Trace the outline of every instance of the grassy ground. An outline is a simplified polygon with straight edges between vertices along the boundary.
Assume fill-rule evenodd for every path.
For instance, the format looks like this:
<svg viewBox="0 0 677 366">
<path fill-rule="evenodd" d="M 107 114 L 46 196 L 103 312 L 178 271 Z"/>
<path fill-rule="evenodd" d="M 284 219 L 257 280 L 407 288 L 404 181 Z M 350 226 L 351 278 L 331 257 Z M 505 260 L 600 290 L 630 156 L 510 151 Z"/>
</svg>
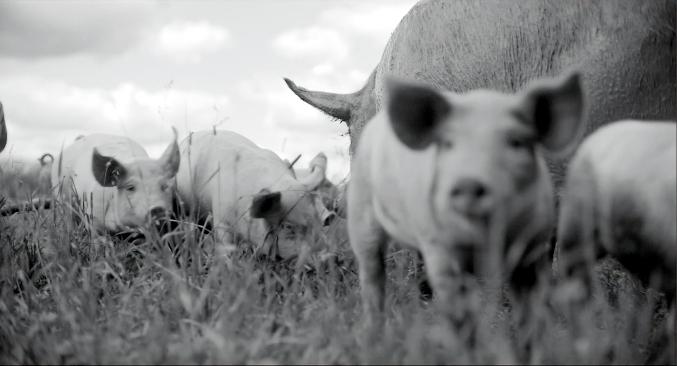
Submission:
<svg viewBox="0 0 677 366">
<path fill-rule="evenodd" d="M 665 332 L 673 320 L 666 320 L 666 309 L 659 294 L 645 291 L 610 260 L 598 270 L 601 286 L 612 291 L 620 304 L 614 308 L 598 293 L 592 307 L 572 310 L 573 318 L 544 306 L 549 288 L 537 290 L 529 309 L 536 326 L 525 329 L 515 325 L 511 316 L 523 310 L 507 304 L 492 312 L 487 305 L 478 307 L 474 318 L 481 320 L 479 342 L 468 347 L 446 328 L 431 303 L 419 299 L 415 254 L 392 246 L 388 256 L 387 311 L 384 329 L 376 333 L 367 329 L 362 318 L 356 266 L 346 240 L 344 221 L 338 220 L 328 231 L 337 260 L 322 261 L 311 257 L 302 267 L 291 263 L 271 263 L 254 258 L 247 245 L 225 257 L 191 222 L 184 222 L 173 232 L 162 238 L 150 234 L 147 240 L 102 237 L 94 240 L 81 226 L 66 219 L 63 206 L 0 219 L 0 363 L 237 363 L 260 364 L 311 363 L 351 364 L 356 363 L 495 363 L 516 362 L 515 353 L 530 338 L 532 363 L 623 363 L 668 362 Z M 16 196 L 23 193 L 3 191 L 5 177 L 0 178 L 0 193 Z M 573 338 L 573 328 L 580 329 L 581 336 Z M 174 255 L 168 242 L 178 249 Z"/>
</svg>

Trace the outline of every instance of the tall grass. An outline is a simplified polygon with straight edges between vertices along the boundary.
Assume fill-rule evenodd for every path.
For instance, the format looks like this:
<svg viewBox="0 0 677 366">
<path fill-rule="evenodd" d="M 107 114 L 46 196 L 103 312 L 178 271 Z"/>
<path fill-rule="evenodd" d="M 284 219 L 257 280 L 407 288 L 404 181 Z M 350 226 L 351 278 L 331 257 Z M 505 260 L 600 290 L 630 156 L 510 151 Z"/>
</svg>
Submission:
<svg viewBox="0 0 677 366">
<path fill-rule="evenodd" d="M 515 341 L 526 337 L 527 330 L 518 328 L 510 314 L 520 311 L 508 302 L 495 311 L 486 306 L 477 307 L 477 319 L 483 319 L 480 341 L 473 347 L 464 347 L 445 326 L 432 303 L 419 299 L 417 258 L 415 254 L 392 245 L 387 257 L 387 297 L 384 329 L 376 334 L 366 327 L 362 316 L 357 270 L 345 236 L 345 222 L 339 218 L 326 231 L 339 255 L 331 261 L 311 257 L 304 267 L 290 262 L 272 263 L 255 257 L 250 247 L 244 244 L 226 257 L 189 217 L 180 217 L 177 229 L 164 235 L 149 231 L 145 238 L 92 237 L 83 224 L 72 221 L 65 208 L 57 204 L 50 210 L 37 210 L 0 219 L 0 363 L 237 363 L 260 364 L 307 363 L 351 364 L 356 363 L 499 363 L 516 362 Z M 613 292 L 619 306 L 610 306 L 604 293 L 596 293 L 592 306 L 561 313 L 546 306 L 548 300 L 534 295 L 530 308 L 540 327 L 532 342 L 531 363 L 622 363 L 667 362 L 671 346 L 666 348 L 667 310 L 659 294 L 644 289 L 611 260 L 598 267 L 599 287 Z M 548 289 L 537 289 L 537 293 L 554 293 Z M 674 329 L 669 342 L 674 345 Z M 581 329 L 574 338 L 573 328 Z"/>
</svg>

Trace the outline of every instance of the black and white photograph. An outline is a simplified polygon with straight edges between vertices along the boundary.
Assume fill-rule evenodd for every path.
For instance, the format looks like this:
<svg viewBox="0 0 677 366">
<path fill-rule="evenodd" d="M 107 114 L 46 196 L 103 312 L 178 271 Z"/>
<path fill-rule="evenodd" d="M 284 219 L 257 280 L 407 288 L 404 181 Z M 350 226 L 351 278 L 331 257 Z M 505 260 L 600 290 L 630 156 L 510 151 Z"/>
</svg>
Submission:
<svg viewBox="0 0 677 366">
<path fill-rule="evenodd" d="M 245 364 L 250 365 L 351 364 L 676 364 L 677 350 L 677 35 L 677 0 L 0 0 L 0 364 Z"/>
</svg>

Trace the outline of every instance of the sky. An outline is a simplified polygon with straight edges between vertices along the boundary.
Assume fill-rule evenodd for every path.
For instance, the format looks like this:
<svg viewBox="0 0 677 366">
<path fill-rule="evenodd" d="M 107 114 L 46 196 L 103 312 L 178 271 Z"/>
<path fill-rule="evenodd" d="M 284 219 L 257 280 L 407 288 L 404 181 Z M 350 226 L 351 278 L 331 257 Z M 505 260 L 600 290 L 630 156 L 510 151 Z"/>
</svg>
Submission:
<svg viewBox="0 0 677 366">
<path fill-rule="evenodd" d="M 288 77 L 305 88 L 344 93 L 358 90 L 378 63 L 389 36 L 415 1 L 383 0 L 342 1 L 331 0 L 125 1 L 23 1 L 1 0 L 0 5 L 0 100 L 4 106 L 9 138 L 1 159 L 32 161 L 47 151 L 55 155 L 80 134 L 107 133 L 128 136 L 143 145 L 152 157 L 159 157 L 172 138 L 171 126 L 177 127 L 180 141 L 191 131 L 216 128 L 234 131 L 290 161 L 302 153 L 298 164 L 303 168 L 320 150 L 328 156 L 328 177 L 337 183 L 348 174 L 349 163 L 347 127 L 301 101 L 286 86 L 282 77 Z"/>
</svg>

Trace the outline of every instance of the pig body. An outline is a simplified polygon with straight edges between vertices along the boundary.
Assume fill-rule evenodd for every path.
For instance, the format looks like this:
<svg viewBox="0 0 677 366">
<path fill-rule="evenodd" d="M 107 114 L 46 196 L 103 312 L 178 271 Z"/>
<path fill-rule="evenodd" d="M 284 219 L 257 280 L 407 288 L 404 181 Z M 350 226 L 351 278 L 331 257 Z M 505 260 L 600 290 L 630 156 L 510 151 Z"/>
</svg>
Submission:
<svg viewBox="0 0 677 366">
<path fill-rule="evenodd" d="M 313 246 L 315 229 L 321 226 L 319 210 L 324 208 L 320 199 L 313 192 L 325 177 L 326 159 L 323 154 L 318 156 L 311 165 L 311 173 L 302 179 L 296 179 L 286 163 L 273 152 L 258 146 L 243 136 L 229 131 L 199 131 L 192 134 L 180 144 L 183 164 L 177 176 L 177 184 L 179 195 L 186 205 L 200 216 L 211 215 L 217 240 L 222 243 L 233 243 L 240 239 L 254 244 L 259 253 L 274 258 L 290 258 L 299 254 L 301 249 Z"/>
<path fill-rule="evenodd" d="M 26 164 L 23 168 L 21 173 L 22 179 L 26 182 L 30 182 L 35 189 L 35 192 L 40 195 L 46 195 L 50 193 L 51 187 L 51 175 L 54 159 L 52 155 L 48 153 L 44 153 L 37 161 Z"/>
<path fill-rule="evenodd" d="M 487 90 L 478 90 L 462 95 L 410 83 L 393 82 L 386 107 L 367 124 L 353 159 L 348 194 L 348 227 L 351 244 L 358 260 L 364 304 L 370 314 L 383 307 L 385 268 L 383 263 L 386 243 L 389 238 L 420 251 L 433 289 L 444 311 L 452 311 L 454 300 L 462 291 L 464 278 L 499 275 L 521 294 L 538 283 L 538 272 L 547 261 L 547 240 L 554 226 L 554 198 L 552 182 L 542 154 L 543 149 L 563 152 L 581 135 L 582 97 L 577 75 L 558 84 L 534 84 L 522 95 L 509 95 Z"/>
<path fill-rule="evenodd" d="M 614 257 L 647 285 L 651 285 L 654 274 L 658 289 L 666 293 L 669 299 L 674 299 L 676 282 L 675 264 L 677 260 L 677 185 L 676 181 L 677 151 L 677 124 L 672 122 L 638 121 L 626 120 L 613 123 L 601 128 L 586 139 L 581 145 L 570 165 L 562 203 L 562 208 L 558 228 L 558 244 L 561 248 L 561 265 L 565 268 L 563 275 L 584 275 L 587 287 L 591 284 L 589 271 L 595 259 L 607 254 Z"/>
</svg>

